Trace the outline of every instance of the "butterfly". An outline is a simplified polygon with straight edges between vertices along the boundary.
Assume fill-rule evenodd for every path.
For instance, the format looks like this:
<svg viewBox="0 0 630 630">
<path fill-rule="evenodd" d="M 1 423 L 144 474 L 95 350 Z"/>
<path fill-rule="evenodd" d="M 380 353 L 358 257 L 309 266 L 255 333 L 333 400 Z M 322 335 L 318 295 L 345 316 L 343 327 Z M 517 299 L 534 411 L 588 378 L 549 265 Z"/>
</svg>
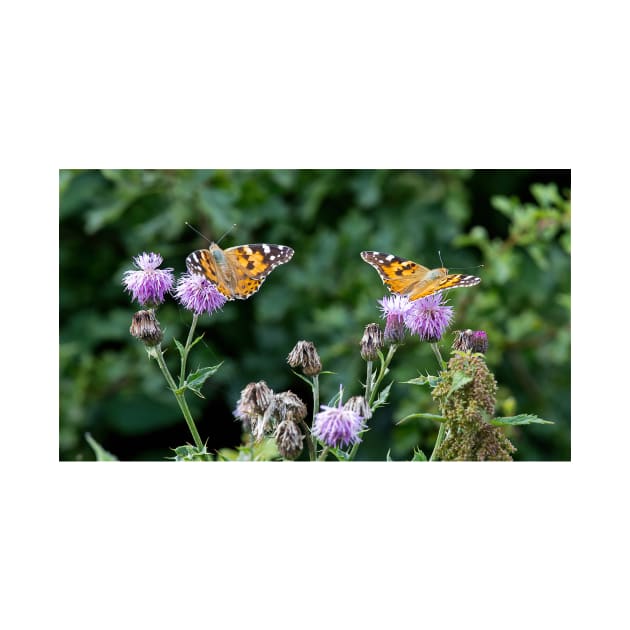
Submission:
<svg viewBox="0 0 630 630">
<path fill-rule="evenodd" d="M 475 276 L 460 274 L 448 274 L 448 269 L 444 268 L 430 269 L 410 260 L 406 260 L 391 254 L 364 250 L 361 254 L 362 259 L 376 269 L 384 283 L 390 291 L 397 294 L 406 295 L 413 301 L 433 294 L 446 289 L 473 286 L 480 283 L 481 279 Z"/>
<path fill-rule="evenodd" d="M 287 246 L 262 243 L 236 246 L 223 250 L 215 243 L 211 243 L 208 249 L 201 249 L 193 252 L 185 259 L 188 272 L 205 276 L 228 300 L 241 299 L 246 299 L 258 291 L 270 272 L 278 266 L 291 260 L 295 250 Z"/>
</svg>

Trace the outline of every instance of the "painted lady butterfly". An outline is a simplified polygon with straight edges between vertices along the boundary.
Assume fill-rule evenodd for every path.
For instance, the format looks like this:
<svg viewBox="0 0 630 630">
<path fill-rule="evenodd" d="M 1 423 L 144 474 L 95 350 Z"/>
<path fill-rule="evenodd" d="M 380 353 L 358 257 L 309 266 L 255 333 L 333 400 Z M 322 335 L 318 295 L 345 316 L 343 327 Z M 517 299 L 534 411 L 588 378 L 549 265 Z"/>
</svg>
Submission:
<svg viewBox="0 0 630 630">
<path fill-rule="evenodd" d="M 446 289 L 473 286 L 480 283 L 481 279 L 475 276 L 460 274 L 448 274 L 448 268 L 439 268 L 431 270 L 410 260 L 406 260 L 394 255 L 371 251 L 365 251 L 361 253 L 362 259 L 377 270 L 384 283 L 391 292 L 408 296 L 411 301 L 416 300 Z"/>
<path fill-rule="evenodd" d="M 189 272 L 203 275 L 216 286 L 219 291 L 229 300 L 240 299 L 246 299 L 258 291 L 264 281 L 273 269 L 280 265 L 288 262 L 294 254 L 294 250 L 288 246 L 268 244 L 253 244 L 237 246 L 223 250 L 215 243 L 211 243 L 208 249 L 201 249 L 193 252 L 186 258 L 186 264 Z"/>
</svg>

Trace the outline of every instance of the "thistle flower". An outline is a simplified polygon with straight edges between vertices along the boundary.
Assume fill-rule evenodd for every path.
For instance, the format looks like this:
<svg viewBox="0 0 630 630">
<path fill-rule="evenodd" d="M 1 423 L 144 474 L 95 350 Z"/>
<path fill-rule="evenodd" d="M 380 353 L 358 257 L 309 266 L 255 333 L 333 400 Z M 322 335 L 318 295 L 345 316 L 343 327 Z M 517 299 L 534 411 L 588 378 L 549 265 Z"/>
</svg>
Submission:
<svg viewBox="0 0 630 630">
<path fill-rule="evenodd" d="M 485 354 L 488 348 L 488 339 L 485 331 L 473 331 L 470 329 L 463 331 L 455 331 L 456 336 L 452 346 L 453 350 L 464 351 L 468 351 Z"/>
<path fill-rule="evenodd" d="M 124 273 L 122 282 L 126 291 L 130 292 L 133 299 L 142 305 L 149 304 L 157 305 L 164 301 L 164 296 L 173 286 L 173 268 L 157 269 L 164 259 L 158 254 L 144 252 L 133 259 L 138 270 L 129 270 Z"/>
<path fill-rule="evenodd" d="M 143 310 L 136 312 L 133 316 L 132 323 L 130 327 L 130 334 L 143 342 L 147 346 L 151 347 L 160 343 L 163 337 L 159 322 L 156 317 L 154 311 L 150 310 Z"/>
<path fill-rule="evenodd" d="M 384 346 L 384 337 L 383 332 L 377 323 L 370 323 L 365 328 L 363 336 L 361 340 L 361 355 L 364 360 L 369 361 L 374 361 L 378 356 L 378 351 Z"/>
<path fill-rule="evenodd" d="M 313 376 L 319 374 L 322 369 L 321 361 L 315 346 L 311 341 L 298 341 L 287 357 L 287 363 L 293 368 L 301 366 L 304 374 L 308 376 Z"/>
<path fill-rule="evenodd" d="M 364 428 L 364 418 L 355 411 L 342 407 L 341 396 L 337 407 L 332 407 L 321 404 L 321 410 L 315 417 L 312 428 L 312 435 L 326 445 L 330 447 L 344 447 L 361 441 L 359 434 Z"/>
<path fill-rule="evenodd" d="M 299 456 L 303 449 L 303 444 L 304 436 L 296 423 L 290 420 L 284 420 L 278 424 L 274 436 L 278 450 L 281 456 L 286 459 L 294 459 Z"/>
<path fill-rule="evenodd" d="M 399 343 L 404 339 L 405 333 L 405 317 L 412 305 L 406 296 L 394 294 L 390 296 L 386 296 L 378 302 L 383 313 L 383 317 L 387 319 L 384 333 L 384 340 L 390 343 Z"/>
<path fill-rule="evenodd" d="M 442 337 L 453 317 L 453 308 L 446 305 L 441 292 L 416 300 L 405 314 L 405 324 L 412 334 L 418 335 L 422 341 L 435 342 Z"/>
<path fill-rule="evenodd" d="M 183 307 L 193 312 L 198 316 L 205 312 L 209 314 L 221 308 L 227 300 L 225 296 L 219 292 L 215 285 L 201 274 L 192 274 L 187 272 L 181 275 L 177 282 L 175 290 L 175 295 Z"/>
</svg>

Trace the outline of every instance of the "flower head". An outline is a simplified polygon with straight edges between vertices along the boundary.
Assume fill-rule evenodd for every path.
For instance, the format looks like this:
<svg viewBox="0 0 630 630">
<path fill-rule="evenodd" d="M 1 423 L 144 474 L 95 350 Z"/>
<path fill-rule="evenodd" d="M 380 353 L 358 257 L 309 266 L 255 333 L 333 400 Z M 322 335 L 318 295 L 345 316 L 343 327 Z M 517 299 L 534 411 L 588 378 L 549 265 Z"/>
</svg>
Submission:
<svg viewBox="0 0 630 630">
<path fill-rule="evenodd" d="M 391 343 L 399 343 L 404 339 L 405 333 L 405 317 L 412 305 L 406 296 L 395 294 L 390 296 L 386 296 L 379 301 L 380 307 L 386 320 L 386 324 L 384 334 L 384 339 Z"/>
<path fill-rule="evenodd" d="M 412 334 L 418 335 L 421 340 L 432 342 L 438 341 L 443 335 L 446 329 L 452 320 L 453 316 L 453 307 L 445 305 L 441 292 L 419 299 L 411 304 L 411 308 L 405 313 L 405 324 Z"/>
<path fill-rule="evenodd" d="M 265 381 L 261 381 L 254 383 L 250 383 L 242 390 L 234 413 L 235 417 L 242 419 L 243 416 L 262 415 L 266 410 L 272 401 L 274 394 Z"/>
<path fill-rule="evenodd" d="M 133 315 L 132 323 L 130 327 L 130 334 L 143 342 L 149 347 L 157 345 L 162 341 L 163 335 L 158 321 L 153 310 L 140 310 Z"/>
<path fill-rule="evenodd" d="M 128 270 L 123 275 L 123 282 L 125 289 L 131 293 L 133 299 L 137 301 L 142 305 L 149 304 L 161 304 L 164 300 L 164 295 L 173 287 L 173 268 L 157 269 L 163 260 L 162 255 L 144 252 L 134 258 L 134 263 L 139 270 Z"/>
<path fill-rule="evenodd" d="M 284 420 L 278 424 L 274 436 L 278 450 L 281 456 L 286 459 L 294 459 L 299 456 L 302 451 L 304 436 L 296 423 L 290 420 Z"/>
<path fill-rule="evenodd" d="M 293 368 L 301 365 L 304 375 L 313 376 L 319 374 L 322 369 L 321 361 L 315 346 L 311 341 L 298 341 L 287 357 L 287 363 Z"/>
<path fill-rule="evenodd" d="M 215 285 L 201 274 L 192 274 L 187 272 L 181 275 L 176 284 L 175 291 L 175 295 L 184 308 L 193 312 L 198 316 L 205 312 L 209 314 L 221 308 L 227 300 L 225 296 L 219 292 Z"/>
<path fill-rule="evenodd" d="M 463 331 L 455 331 L 456 336 L 452 346 L 454 350 L 464 351 L 468 351 L 485 354 L 488 348 L 488 339 L 485 331 L 473 331 L 470 329 Z"/>
<path fill-rule="evenodd" d="M 303 401 L 294 393 L 289 390 L 276 394 L 270 406 L 273 406 L 273 415 L 280 421 L 288 420 L 294 422 L 300 422 L 307 416 L 307 408 Z"/>
<path fill-rule="evenodd" d="M 322 410 L 315 417 L 312 428 L 312 432 L 313 436 L 329 447 L 344 447 L 361 441 L 359 434 L 364 428 L 364 418 L 355 411 L 342 407 L 341 396 L 337 407 L 333 407 L 321 405 Z"/>
<path fill-rule="evenodd" d="M 383 347 L 384 341 L 383 332 L 376 322 L 366 325 L 360 346 L 362 358 L 367 361 L 372 361 L 376 359 L 378 355 L 378 351 Z"/>
<path fill-rule="evenodd" d="M 347 401 L 344 405 L 344 409 L 354 411 L 360 415 L 364 420 L 369 420 L 372 416 L 372 412 L 366 399 L 362 396 L 353 396 L 347 400 Z"/>
</svg>

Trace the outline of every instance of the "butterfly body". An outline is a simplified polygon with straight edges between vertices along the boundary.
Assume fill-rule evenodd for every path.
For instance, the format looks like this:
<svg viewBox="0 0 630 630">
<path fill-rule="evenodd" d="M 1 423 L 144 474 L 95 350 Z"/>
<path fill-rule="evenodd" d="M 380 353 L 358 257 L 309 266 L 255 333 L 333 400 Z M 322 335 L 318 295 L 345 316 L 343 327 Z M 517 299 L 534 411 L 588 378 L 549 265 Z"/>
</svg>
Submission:
<svg viewBox="0 0 630 630">
<path fill-rule="evenodd" d="M 364 250 L 361 254 L 362 259 L 376 269 L 385 285 L 393 293 L 407 296 L 413 301 L 433 294 L 446 289 L 478 285 L 481 279 L 475 276 L 460 274 L 449 274 L 447 268 L 430 269 L 410 260 L 406 260 L 392 254 Z"/>
<path fill-rule="evenodd" d="M 201 249 L 193 252 L 186 258 L 186 265 L 189 272 L 204 275 L 228 300 L 241 299 L 246 299 L 258 291 L 270 272 L 278 266 L 287 262 L 292 258 L 294 250 L 287 246 L 262 243 L 237 246 L 223 250 L 215 243 L 211 243 L 208 249 Z"/>
</svg>

